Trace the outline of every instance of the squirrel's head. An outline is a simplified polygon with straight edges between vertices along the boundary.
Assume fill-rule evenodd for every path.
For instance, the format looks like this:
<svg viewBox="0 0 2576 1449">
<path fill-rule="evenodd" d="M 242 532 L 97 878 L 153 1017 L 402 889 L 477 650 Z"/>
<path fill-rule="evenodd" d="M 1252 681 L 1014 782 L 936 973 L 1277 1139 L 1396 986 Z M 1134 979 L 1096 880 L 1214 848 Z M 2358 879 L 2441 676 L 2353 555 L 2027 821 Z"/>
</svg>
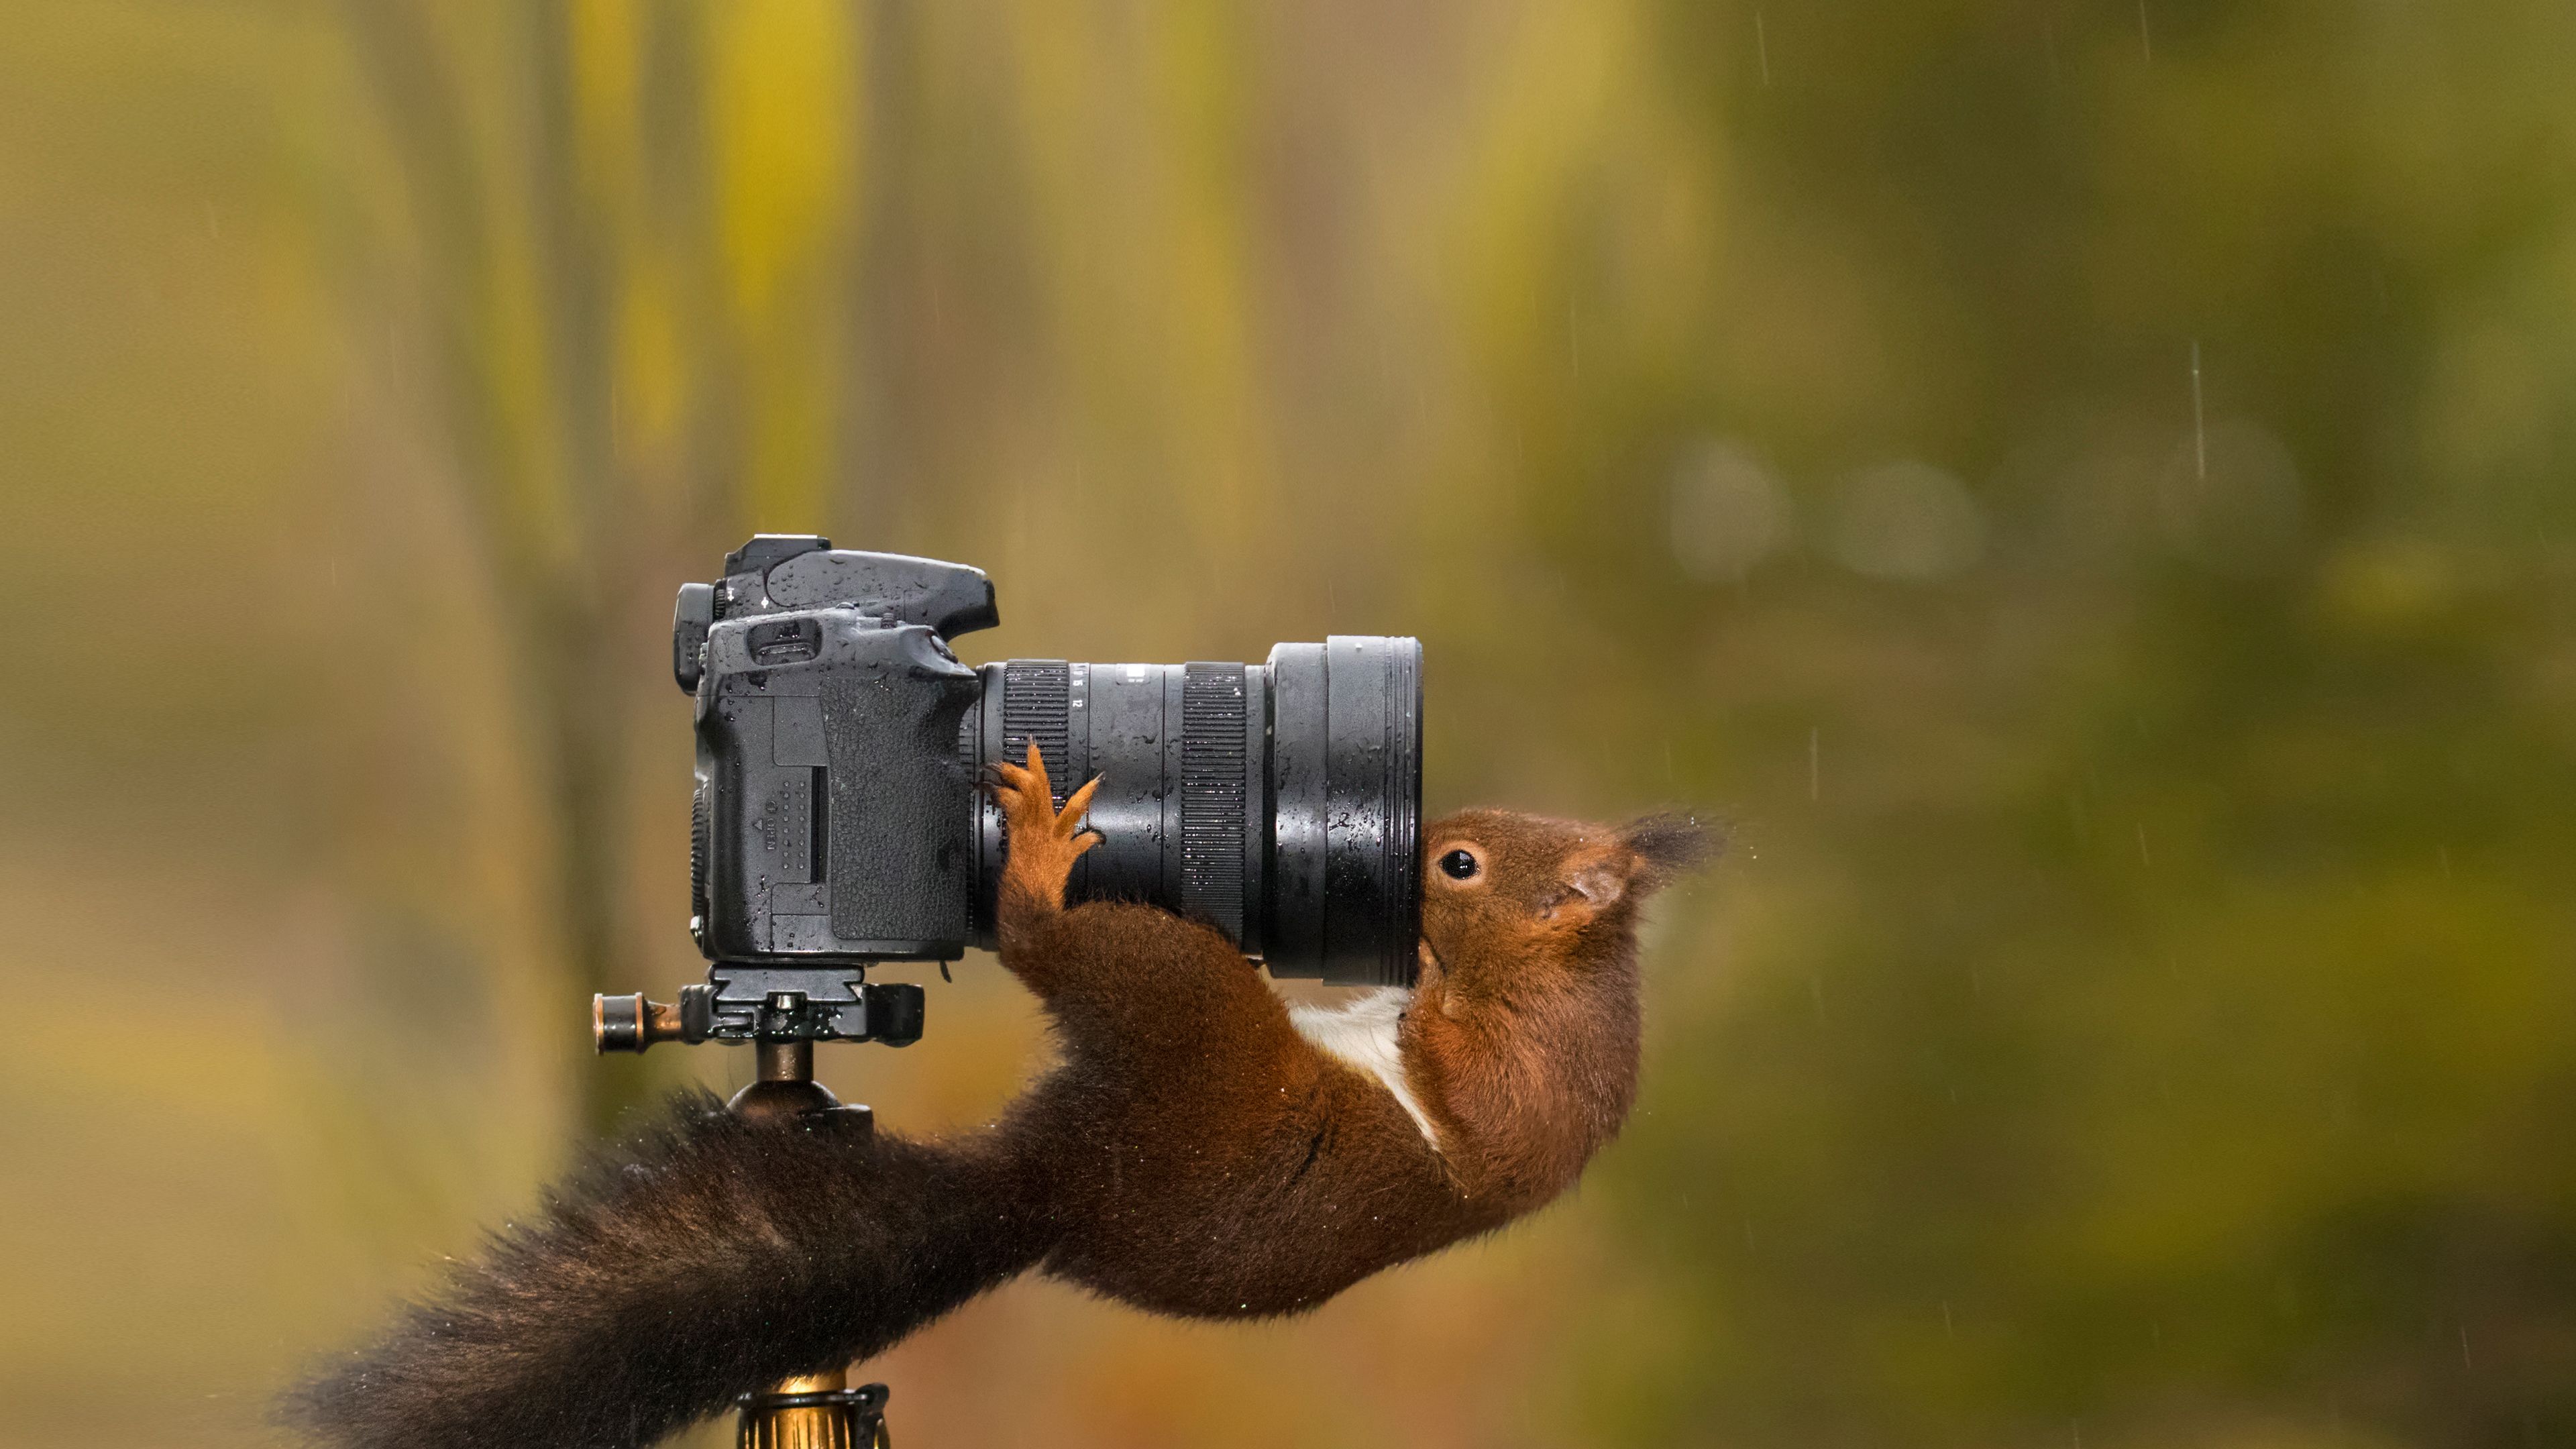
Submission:
<svg viewBox="0 0 2576 1449">
<path fill-rule="evenodd" d="M 1552 961 L 1572 966 L 1626 958 L 1639 906 L 1646 896 L 1716 853 L 1718 836 L 1701 822 L 1681 814 L 1654 814 L 1622 826 L 1606 826 L 1479 808 L 1443 818 L 1424 832 L 1422 907 L 1424 965 L 1460 989 L 1503 984 L 1472 979 L 1485 971 L 1520 971 Z"/>
</svg>

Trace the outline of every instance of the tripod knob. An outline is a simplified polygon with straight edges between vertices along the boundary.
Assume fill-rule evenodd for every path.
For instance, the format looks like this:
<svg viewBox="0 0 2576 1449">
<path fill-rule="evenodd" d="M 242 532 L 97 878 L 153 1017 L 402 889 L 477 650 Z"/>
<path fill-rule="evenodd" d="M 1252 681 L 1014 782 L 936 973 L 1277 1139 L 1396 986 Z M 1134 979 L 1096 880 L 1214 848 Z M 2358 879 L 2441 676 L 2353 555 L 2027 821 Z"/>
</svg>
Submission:
<svg viewBox="0 0 2576 1449">
<path fill-rule="evenodd" d="M 630 995 L 594 995 L 594 1044 L 596 1053 L 642 1052 L 655 1042 L 687 1039 L 680 1008 L 671 1004 L 652 1002 L 639 993 Z"/>
</svg>

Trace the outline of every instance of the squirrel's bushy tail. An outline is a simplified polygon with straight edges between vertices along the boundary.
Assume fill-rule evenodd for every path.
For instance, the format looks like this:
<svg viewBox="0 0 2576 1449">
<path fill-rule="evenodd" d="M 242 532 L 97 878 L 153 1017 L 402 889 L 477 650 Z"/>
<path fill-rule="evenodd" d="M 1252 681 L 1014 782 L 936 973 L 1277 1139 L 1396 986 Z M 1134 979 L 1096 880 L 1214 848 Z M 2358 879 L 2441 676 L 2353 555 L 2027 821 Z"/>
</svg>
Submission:
<svg viewBox="0 0 2576 1449">
<path fill-rule="evenodd" d="M 388 1334 L 309 1381 L 289 1398 L 283 1416 L 323 1442 L 352 1449 L 467 1449 L 513 1443 L 615 1449 L 648 1444 L 785 1375 L 824 1371 L 879 1352 L 920 1326 L 1035 1264 L 1052 1244 L 1044 1209 L 995 1137 L 948 1145 L 870 1134 L 840 1113 L 747 1120 L 700 1092 L 683 1097 L 640 1139 L 592 1161 L 551 1192 L 537 1221 L 512 1225 L 429 1299 L 408 1306 Z"/>
</svg>

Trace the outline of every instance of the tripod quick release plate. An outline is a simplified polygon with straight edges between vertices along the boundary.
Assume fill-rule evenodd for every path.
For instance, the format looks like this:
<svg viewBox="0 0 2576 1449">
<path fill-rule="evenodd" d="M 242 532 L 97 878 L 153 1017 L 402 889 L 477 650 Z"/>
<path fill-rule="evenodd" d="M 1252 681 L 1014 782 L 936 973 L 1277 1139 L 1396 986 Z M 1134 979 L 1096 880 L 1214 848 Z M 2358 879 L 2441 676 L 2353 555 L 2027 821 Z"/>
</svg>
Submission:
<svg viewBox="0 0 2576 1449">
<path fill-rule="evenodd" d="M 918 1040 L 923 1030 L 925 996 L 921 986 L 905 983 L 867 984 L 857 967 L 783 968 L 718 962 L 710 967 L 709 982 L 683 987 L 677 1005 L 649 1001 L 643 995 L 594 996 L 594 1041 L 598 1052 L 640 1052 L 656 1042 L 753 1041 L 873 1041 L 900 1048 Z"/>
</svg>

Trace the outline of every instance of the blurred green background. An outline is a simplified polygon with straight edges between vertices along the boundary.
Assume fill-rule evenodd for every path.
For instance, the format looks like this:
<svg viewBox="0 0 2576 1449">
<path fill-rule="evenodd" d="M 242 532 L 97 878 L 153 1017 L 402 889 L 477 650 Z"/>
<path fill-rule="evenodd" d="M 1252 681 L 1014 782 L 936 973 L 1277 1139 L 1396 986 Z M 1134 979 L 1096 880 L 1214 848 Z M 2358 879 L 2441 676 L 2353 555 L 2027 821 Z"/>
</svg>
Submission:
<svg viewBox="0 0 2576 1449">
<path fill-rule="evenodd" d="M 618 1108 L 689 1074 L 722 1085 L 748 1065 L 713 1049 L 591 1061 L 586 994 L 682 983 L 688 711 L 667 680 L 668 600 L 755 527 L 979 563 L 1010 620 L 968 656 L 1258 660 L 1274 640 L 1414 631 L 1429 650 L 1431 806 L 1493 801 L 1598 817 L 1680 800 L 1733 820 L 1734 853 L 1654 919 L 1649 1080 L 1637 1120 L 1569 1203 L 1496 1239 L 1384 1277 L 1289 1325 L 1176 1327 L 1028 1282 L 971 1307 L 881 1362 L 908 1445 L 2466 1446 L 2576 1444 L 2576 14 L 2558 0 L 1880 0 L 1429 0 L 1425 3 L 149 3 L 20 3 L 0 39 L 0 546 L 16 607 L 1 698 L 0 1441 L 260 1444 L 266 1395 L 512 1211 Z M 1037 1064 L 1036 1018 L 980 957 L 934 991 L 921 1046 L 826 1052 L 826 1080 L 897 1127 L 978 1121 Z"/>
</svg>

